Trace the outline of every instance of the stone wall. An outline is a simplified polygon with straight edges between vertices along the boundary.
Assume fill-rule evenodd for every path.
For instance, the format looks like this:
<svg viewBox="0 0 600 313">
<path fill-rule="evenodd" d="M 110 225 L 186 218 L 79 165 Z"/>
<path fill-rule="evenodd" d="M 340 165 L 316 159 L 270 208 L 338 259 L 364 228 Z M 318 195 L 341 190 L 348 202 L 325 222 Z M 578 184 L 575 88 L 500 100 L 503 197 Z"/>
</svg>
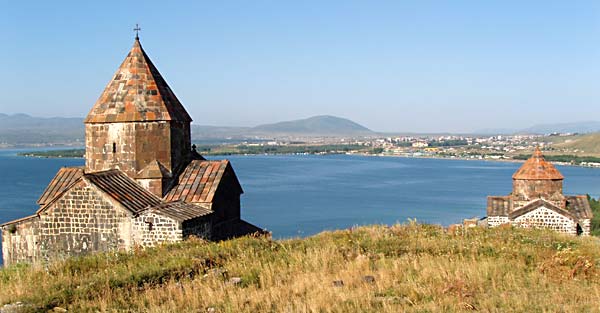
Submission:
<svg viewBox="0 0 600 313">
<path fill-rule="evenodd" d="M 147 211 L 132 220 L 132 227 L 134 244 L 146 247 L 151 247 L 162 243 L 177 242 L 183 240 L 183 232 L 181 223 L 171 218 L 153 212 Z"/>
<path fill-rule="evenodd" d="M 487 218 L 487 222 L 489 227 L 495 227 L 504 224 L 506 224 L 510 223 L 509 218 L 506 216 L 488 216 Z"/>
<path fill-rule="evenodd" d="M 172 173 L 174 169 L 184 166 L 190 159 L 190 131 L 189 124 L 178 122 L 157 121 L 153 122 L 108 123 L 86 124 L 86 172 L 96 172 L 116 168 L 120 169 L 133 179 L 150 161 L 157 160 Z"/>
<path fill-rule="evenodd" d="M 9 224 L 2 227 L 2 245 L 3 261 L 5 266 L 20 262 L 34 262 L 38 260 L 40 255 L 39 232 L 39 218 L 36 216 L 32 216 Z"/>
<path fill-rule="evenodd" d="M 204 216 L 196 218 L 191 220 L 185 221 L 182 223 L 183 231 L 183 237 L 186 238 L 190 236 L 194 236 L 202 239 L 211 240 L 212 236 L 212 219 L 210 215 L 208 216 Z"/>
<path fill-rule="evenodd" d="M 565 207 L 565 199 L 563 195 L 563 180 L 513 180 L 513 194 L 514 207 L 520 207 L 535 199 L 542 198 L 558 207 L 563 208 Z"/>
<path fill-rule="evenodd" d="M 583 236 L 589 236 L 591 231 L 591 220 L 589 219 L 582 219 L 584 220 L 580 220 L 580 225 L 582 233 L 580 234 Z"/>
<path fill-rule="evenodd" d="M 161 198 L 163 198 L 171 181 L 170 179 L 156 178 L 139 178 L 135 181 L 145 189 L 151 192 Z"/>
<path fill-rule="evenodd" d="M 530 212 L 524 214 L 516 218 L 512 222 L 512 224 L 519 227 L 532 228 L 544 228 L 551 229 L 555 231 L 577 235 L 577 223 L 573 220 L 554 211 L 542 206 Z"/>
<path fill-rule="evenodd" d="M 40 214 L 40 235 L 42 256 L 47 259 L 68 256 L 80 255 L 90 252 L 127 249 L 131 246 L 130 237 L 131 223 L 130 214 L 122 208 L 117 207 L 112 203 L 105 199 L 103 194 L 95 188 L 82 181 L 63 195 L 46 210 Z"/>
</svg>

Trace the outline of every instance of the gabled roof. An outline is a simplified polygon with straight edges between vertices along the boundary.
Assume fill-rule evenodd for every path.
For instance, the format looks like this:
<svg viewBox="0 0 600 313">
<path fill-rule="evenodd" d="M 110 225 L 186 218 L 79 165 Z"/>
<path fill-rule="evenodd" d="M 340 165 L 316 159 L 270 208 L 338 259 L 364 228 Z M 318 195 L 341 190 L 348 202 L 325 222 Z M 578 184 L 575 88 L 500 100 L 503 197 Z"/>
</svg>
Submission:
<svg viewBox="0 0 600 313">
<path fill-rule="evenodd" d="M 174 219 L 181 222 L 193 219 L 199 217 L 207 215 L 213 212 L 211 209 L 202 206 L 184 202 L 180 201 L 177 202 L 162 203 L 147 209 L 151 211 L 156 211 L 160 214 Z"/>
<path fill-rule="evenodd" d="M 191 118 L 144 51 L 137 37 L 131 50 L 85 119 L 85 123 L 133 122 L 138 121 L 177 121 L 190 122 Z"/>
<path fill-rule="evenodd" d="M 567 210 L 571 212 L 579 219 L 592 219 L 593 215 L 591 208 L 589 204 L 589 201 L 586 195 L 579 195 L 575 196 L 566 196 L 566 204 Z"/>
<path fill-rule="evenodd" d="M 543 199 L 538 199 L 533 201 L 522 207 L 508 214 L 509 220 L 513 220 L 518 217 L 535 210 L 542 206 L 558 213 L 562 215 L 570 218 L 577 221 L 579 218 L 572 212 L 568 210 L 560 208 L 547 201 Z"/>
<path fill-rule="evenodd" d="M 134 213 L 138 213 L 143 210 L 149 207 L 158 205 L 162 203 L 161 199 L 156 196 L 152 193 L 141 186 L 125 174 L 119 170 L 109 170 L 107 171 L 89 174 L 85 174 L 84 178 L 88 180 L 124 207 Z"/>
<path fill-rule="evenodd" d="M 513 179 L 518 180 L 560 180 L 564 179 L 563 175 L 550 163 L 545 160 L 540 150 L 537 146 L 531 158 L 530 158 L 513 174 Z"/>
<path fill-rule="evenodd" d="M 37 201 L 37 204 L 44 205 L 49 202 L 57 195 L 61 193 L 67 189 L 80 179 L 79 178 L 83 176 L 83 168 L 73 167 L 64 167 L 59 170 L 55 176 L 48 185 L 45 190 Z"/>
<path fill-rule="evenodd" d="M 185 169 L 178 179 L 178 184 L 171 189 L 164 198 L 166 202 L 183 201 L 191 203 L 205 203 L 212 202 L 218 187 L 224 177 L 230 175 L 235 185 L 234 188 L 239 189 L 240 193 L 243 192 L 239 183 L 228 160 L 213 161 L 197 160 L 193 160 Z"/>
<path fill-rule="evenodd" d="M 137 174 L 137 178 L 147 178 L 145 179 L 154 178 L 166 178 L 171 177 L 171 175 L 169 171 L 159 162 L 156 160 L 154 160 L 150 162 Z"/>
</svg>

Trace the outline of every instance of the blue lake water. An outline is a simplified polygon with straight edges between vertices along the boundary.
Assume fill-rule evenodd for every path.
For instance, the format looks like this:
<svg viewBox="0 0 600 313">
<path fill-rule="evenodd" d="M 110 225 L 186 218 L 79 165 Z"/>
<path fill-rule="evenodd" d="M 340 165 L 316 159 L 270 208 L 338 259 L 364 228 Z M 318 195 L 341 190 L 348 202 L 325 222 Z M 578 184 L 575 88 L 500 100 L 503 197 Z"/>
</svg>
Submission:
<svg viewBox="0 0 600 313">
<path fill-rule="evenodd" d="M 242 196 L 242 215 L 244 219 L 273 232 L 275 238 L 306 236 L 325 230 L 337 229 L 366 224 L 405 222 L 410 218 L 415 218 L 419 221 L 446 225 L 459 222 L 464 218 L 485 215 L 486 195 L 505 195 L 511 191 L 512 175 L 521 163 L 478 161 L 353 156 L 343 155 L 314 156 L 295 155 L 273 156 L 228 156 L 245 192 Z M 16 157 L 17 150 L 0 150 L 0 223 L 33 214 L 37 208 L 35 202 L 60 167 L 84 165 L 83 159 L 53 159 Z M 563 166 L 558 166 L 565 177 L 565 194 L 589 194 L 595 197 L 600 196 L 600 169 Z"/>
</svg>

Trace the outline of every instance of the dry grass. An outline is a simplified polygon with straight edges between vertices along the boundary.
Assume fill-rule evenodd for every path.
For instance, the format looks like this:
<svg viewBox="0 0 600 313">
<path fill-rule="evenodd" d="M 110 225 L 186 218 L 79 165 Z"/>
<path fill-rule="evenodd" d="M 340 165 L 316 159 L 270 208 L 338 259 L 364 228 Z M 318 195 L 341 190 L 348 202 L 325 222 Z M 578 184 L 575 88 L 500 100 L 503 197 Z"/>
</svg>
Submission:
<svg viewBox="0 0 600 313">
<path fill-rule="evenodd" d="M 74 311 L 206 312 L 452 312 L 472 311 L 493 312 L 577 312 L 596 311 L 600 302 L 600 253 L 597 238 L 574 238 L 545 231 L 504 228 L 488 230 L 472 229 L 450 235 L 438 226 L 413 224 L 408 225 L 360 227 L 356 229 L 322 233 L 312 238 L 275 241 L 264 238 L 244 238 L 217 243 L 208 243 L 197 240 L 129 253 L 103 254 L 59 262 L 45 267 L 13 266 L 0 271 L 0 303 L 25 302 L 31 311 L 46 310 L 59 306 Z M 230 277 L 242 277 L 241 284 L 230 284 Z M 375 277 L 373 282 L 365 281 L 366 274 Z M 334 281 L 343 281 L 343 286 L 335 286 Z"/>
</svg>

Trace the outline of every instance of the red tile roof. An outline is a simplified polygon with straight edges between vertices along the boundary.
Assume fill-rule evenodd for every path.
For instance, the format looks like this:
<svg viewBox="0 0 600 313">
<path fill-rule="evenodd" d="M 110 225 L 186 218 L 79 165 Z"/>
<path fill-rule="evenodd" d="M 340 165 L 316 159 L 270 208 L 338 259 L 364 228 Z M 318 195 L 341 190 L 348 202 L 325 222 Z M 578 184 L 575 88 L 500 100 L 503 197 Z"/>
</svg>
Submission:
<svg viewBox="0 0 600 313">
<path fill-rule="evenodd" d="M 37 204 L 44 205 L 49 202 L 57 195 L 68 189 L 71 186 L 83 175 L 83 168 L 69 167 L 64 167 L 59 170 L 55 176 L 51 181 L 43 193 L 37 201 Z"/>
<path fill-rule="evenodd" d="M 230 171 L 235 176 L 228 160 L 213 161 L 193 160 L 185 169 L 179 177 L 177 185 L 170 190 L 164 198 L 166 202 L 183 201 L 190 203 L 201 203 L 212 202 L 218 186 L 222 179 L 226 171 Z"/>
<path fill-rule="evenodd" d="M 138 121 L 169 121 L 174 120 L 188 122 L 192 120 L 171 89 L 158 71 L 142 48 L 137 38 L 131 50 L 87 116 L 85 123 L 127 122 Z"/>
<path fill-rule="evenodd" d="M 536 148 L 531 158 L 530 158 L 513 174 L 513 179 L 520 180 L 560 180 L 564 179 L 563 175 L 550 163 L 545 160 L 539 148 Z"/>
</svg>

